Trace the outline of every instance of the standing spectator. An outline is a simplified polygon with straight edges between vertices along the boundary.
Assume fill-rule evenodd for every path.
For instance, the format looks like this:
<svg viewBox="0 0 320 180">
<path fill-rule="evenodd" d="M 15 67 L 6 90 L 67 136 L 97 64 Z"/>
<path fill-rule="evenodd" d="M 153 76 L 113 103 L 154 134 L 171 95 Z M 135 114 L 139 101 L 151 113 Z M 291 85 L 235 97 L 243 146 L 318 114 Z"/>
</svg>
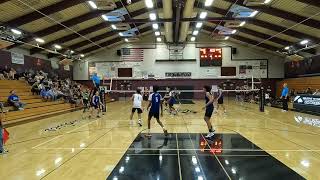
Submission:
<svg viewBox="0 0 320 180">
<path fill-rule="evenodd" d="M 288 97 L 289 89 L 286 82 L 285 84 L 284 82 L 282 91 L 281 96 L 283 107 L 282 113 L 283 112 L 287 112 L 288 110 Z"/>
<path fill-rule="evenodd" d="M 26 105 L 24 103 L 20 102 L 20 99 L 18 95 L 17 97 L 15 90 L 14 90 L 10 91 L 10 93 L 11 94 L 8 98 L 8 101 L 9 105 L 13 106 L 19 110 L 22 111 L 20 110 L 24 110 L 24 108 L 22 108 Z"/>
</svg>

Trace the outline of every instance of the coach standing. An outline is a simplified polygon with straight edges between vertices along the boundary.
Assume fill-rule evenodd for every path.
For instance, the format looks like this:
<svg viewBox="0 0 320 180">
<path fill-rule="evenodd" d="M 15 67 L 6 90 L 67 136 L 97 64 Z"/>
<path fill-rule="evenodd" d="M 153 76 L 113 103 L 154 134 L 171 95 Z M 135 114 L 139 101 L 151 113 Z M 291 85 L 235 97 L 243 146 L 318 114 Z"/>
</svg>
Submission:
<svg viewBox="0 0 320 180">
<path fill-rule="evenodd" d="M 284 82 L 282 91 L 281 96 L 283 107 L 282 113 L 283 112 L 287 112 L 288 110 L 288 95 L 289 91 L 287 83 L 285 83 Z"/>
</svg>

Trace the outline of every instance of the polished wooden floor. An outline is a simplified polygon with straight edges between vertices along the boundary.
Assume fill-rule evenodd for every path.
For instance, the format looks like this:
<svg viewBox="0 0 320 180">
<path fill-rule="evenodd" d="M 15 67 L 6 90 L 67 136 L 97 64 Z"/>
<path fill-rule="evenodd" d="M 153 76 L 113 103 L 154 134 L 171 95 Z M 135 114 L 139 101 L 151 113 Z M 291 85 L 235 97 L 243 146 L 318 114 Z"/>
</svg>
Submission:
<svg viewBox="0 0 320 180">
<path fill-rule="evenodd" d="M 147 114 L 143 115 L 144 123 L 143 127 L 130 126 L 128 120 L 131 109 L 131 102 L 116 102 L 108 104 L 108 112 L 100 119 L 82 119 L 82 112 L 79 111 L 9 128 L 10 138 L 6 147 L 10 152 L 0 156 L 0 179 L 12 180 L 29 179 L 48 179 L 52 180 L 61 179 L 106 179 L 139 132 L 145 132 L 146 125 L 145 121 Z M 320 117 L 293 112 L 282 113 L 280 109 L 267 107 L 264 113 L 258 112 L 258 106 L 251 104 L 239 105 L 227 100 L 227 115 L 220 112 L 211 119 L 218 133 L 238 133 L 252 142 L 307 179 L 320 179 Z M 181 105 L 180 108 L 194 110 L 199 113 L 180 114 L 176 116 L 172 116 L 167 113 L 162 118 L 169 132 L 182 133 L 191 133 L 208 132 L 203 118 L 202 101 L 195 104 Z M 161 128 L 156 124 L 152 123 L 152 132 L 161 132 Z M 62 124 L 66 124 L 56 131 L 44 131 Z"/>
</svg>

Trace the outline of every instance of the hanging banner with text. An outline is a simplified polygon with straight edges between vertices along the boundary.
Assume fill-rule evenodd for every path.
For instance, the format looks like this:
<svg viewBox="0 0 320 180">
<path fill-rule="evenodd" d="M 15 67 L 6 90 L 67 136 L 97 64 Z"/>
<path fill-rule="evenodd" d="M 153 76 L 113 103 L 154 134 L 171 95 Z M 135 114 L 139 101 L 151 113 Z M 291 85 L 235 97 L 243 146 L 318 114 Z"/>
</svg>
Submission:
<svg viewBox="0 0 320 180">
<path fill-rule="evenodd" d="M 13 65 L 14 64 L 24 64 L 24 55 L 22 54 L 11 52 L 11 57 Z"/>
</svg>

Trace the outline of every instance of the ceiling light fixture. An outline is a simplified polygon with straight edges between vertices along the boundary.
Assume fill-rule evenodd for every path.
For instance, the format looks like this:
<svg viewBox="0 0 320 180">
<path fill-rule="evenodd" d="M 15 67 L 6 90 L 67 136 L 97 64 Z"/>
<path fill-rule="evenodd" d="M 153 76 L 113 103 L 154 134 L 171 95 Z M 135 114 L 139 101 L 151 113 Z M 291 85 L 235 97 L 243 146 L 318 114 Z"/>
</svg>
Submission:
<svg viewBox="0 0 320 180">
<path fill-rule="evenodd" d="M 213 0 L 206 0 L 205 2 L 205 6 L 211 6 L 213 2 Z"/>
<path fill-rule="evenodd" d="M 150 20 L 152 20 L 152 21 L 157 19 L 156 14 L 154 13 L 150 13 L 149 16 Z"/>
<path fill-rule="evenodd" d="M 234 34 L 238 31 L 236 30 L 234 30 L 230 33 Z"/>
<path fill-rule="evenodd" d="M 145 0 L 145 4 L 147 7 L 148 8 L 153 8 L 153 1 L 151 0 Z"/>
<path fill-rule="evenodd" d="M 255 17 L 258 13 L 260 11 L 254 11 L 248 16 L 251 17 Z"/>
<path fill-rule="evenodd" d="M 75 52 L 72 50 L 70 50 L 70 53 L 73 54 Z"/>
<path fill-rule="evenodd" d="M 43 39 L 39 38 L 35 38 L 35 41 L 39 43 L 45 43 L 45 41 Z"/>
<path fill-rule="evenodd" d="M 56 44 L 54 46 L 55 49 L 62 49 L 62 47 L 60 45 Z"/>
<path fill-rule="evenodd" d="M 113 24 L 111 25 L 112 29 L 115 29 L 113 30 L 117 29 L 116 25 Z"/>
<path fill-rule="evenodd" d="M 22 32 L 16 29 L 11 29 L 11 32 L 15 33 L 13 34 L 21 35 L 22 33 Z"/>
<path fill-rule="evenodd" d="M 193 36 L 189 39 L 192 41 L 195 41 L 196 38 Z"/>
<path fill-rule="evenodd" d="M 288 50 L 290 49 L 290 46 L 288 46 L 283 49 Z"/>
<path fill-rule="evenodd" d="M 302 45 L 304 45 L 309 43 L 309 41 L 308 40 L 304 40 L 299 43 Z"/>
<path fill-rule="evenodd" d="M 196 25 L 196 28 L 201 28 L 203 23 L 202 22 L 198 22 Z"/>
<path fill-rule="evenodd" d="M 157 42 L 161 42 L 163 40 L 159 37 L 157 37 Z"/>
<path fill-rule="evenodd" d="M 223 39 L 226 40 L 227 40 L 231 37 L 227 36 Z"/>
<path fill-rule="evenodd" d="M 194 30 L 192 34 L 196 36 L 196 34 L 197 36 L 199 32 L 200 31 L 196 30 L 195 31 Z"/>
<path fill-rule="evenodd" d="M 94 9 L 97 9 L 97 4 L 96 6 L 95 2 L 91 1 L 88 1 L 89 5 Z"/>
<path fill-rule="evenodd" d="M 82 58 L 86 56 L 84 54 L 80 54 L 80 58 L 81 56 Z"/>
<path fill-rule="evenodd" d="M 154 24 L 152 25 L 153 29 L 158 29 L 159 27 L 159 25 L 158 24 Z"/>
<path fill-rule="evenodd" d="M 207 12 L 201 12 L 199 16 L 200 19 L 205 19 L 207 15 Z"/>
<path fill-rule="evenodd" d="M 156 36 L 160 36 L 160 32 L 158 31 L 156 31 L 155 34 Z"/>
<path fill-rule="evenodd" d="M 108 21 L 109 20 L 107 16 L 106 15 L 102 15 L 102 18 L 106 21 Z"/>
<path fill-rule="evenodd" d="M 264 3 L 265 4 L 267 4 L 271 2 L 271 0 L 265 0 Z"/>
<path fill-rule="evenodd" d="M 123 36 L 123 33 L 121 32 L 117 33 L 121 36 Z"/>
<path fill-rule="evenodd" d="M 247 23 L 244 21 L 242 21 L 239 26 L 241 27 L 245 25 Z"/>
<path fill-rule="evenodd" d="M 124 42 L 128 42 L 128 39 L 127 38 L 123 39 L 126 41 Z"/>
</svg>

